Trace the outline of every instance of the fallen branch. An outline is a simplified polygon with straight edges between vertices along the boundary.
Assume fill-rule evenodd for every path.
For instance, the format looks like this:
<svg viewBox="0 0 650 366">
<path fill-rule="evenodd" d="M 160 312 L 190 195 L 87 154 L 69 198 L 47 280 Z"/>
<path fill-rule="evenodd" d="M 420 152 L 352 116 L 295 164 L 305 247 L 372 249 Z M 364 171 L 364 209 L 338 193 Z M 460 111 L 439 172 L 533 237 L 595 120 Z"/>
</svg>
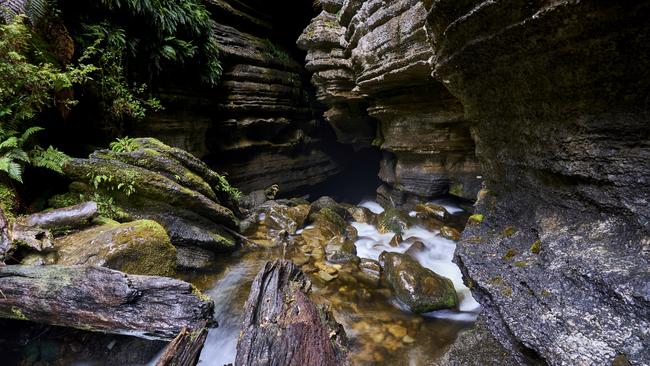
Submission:
<svg viewBox="0 0 650 366">
<path fill-rule="evenodd" d="M 164 350 L 162 355 L 155 366 L 195 366 L 198 362 L 200 354 L 208 334 L 207 323 L 204 323 L 197 328 L 193 329 L 183 328 L 176 338 L 167 345 Z"/>
<path fill-rule="evenodd" d="M 102 267 L 64 266 L 55 265 L 47 266 L 32 266 L 12 265 L 0 267 L 0 289 L 7 298 L 0 298 L 0 317 L 32 321 L 46 324 L 71 327 L 86 330 L 131 335 L 151 339 L 173 339 L 185 326 L 194 329 L 211 320 L 213 311 L 213 302 L 199 294 L 191 284 L 185 282 L 164 277 L 129 275 Z"/>
</svg>

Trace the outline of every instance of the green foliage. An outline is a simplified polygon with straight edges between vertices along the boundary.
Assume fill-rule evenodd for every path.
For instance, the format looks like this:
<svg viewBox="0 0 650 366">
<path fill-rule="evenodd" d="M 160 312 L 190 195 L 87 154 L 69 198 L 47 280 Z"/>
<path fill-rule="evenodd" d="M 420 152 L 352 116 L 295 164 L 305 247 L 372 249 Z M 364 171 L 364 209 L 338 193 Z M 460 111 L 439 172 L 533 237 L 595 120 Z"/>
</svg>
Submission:
<svg viewBox="0 0 650 366">
<path fill-rule="evenodd" d="M 113 182 L 114 177 L 111 175 L 106 175 L 89 173 L 88 176 L 90 180 L 90 184 L 94 187 L 95 191 L 101 191 L 105 193 L 110 195 L 116 193 L 121 193 L 128 197 L 136 192 L 136 187 L 137 183 L 135 181 L 125 182 Z"/>
<path fill-rule="evenodd" d="M 535 254 L 539 254 L 541 250 L 541 240 L 537 239 L 532 245 L 531 244 L 530 251 Z"/>
<path fill-rule="evenodd" d="M 240 199 L 242 194 L 241 191 L 231 185 L 223 175 L 219 175 L 219 180 L 218 185 L 219 186 L 215 187 L 219 192 L 224 192 L 235 200 L 236 200 Z"/>
<path fill-rule="evenodd" d="M 222 70 L 219 60 L 218 46 L 212 32 L 212 22 L 210 14 L 200 0 L 106 0 L 86 2 L 80 2 L 69 0 L 59 0 L 65 18 L 72 28 L 99 25 L 110 31 L 120 31 L 126 52 L 123 61 L 130 66 L 130 74 L 146 75 L 149 79 L 157 77 L 167 66 L 190 66 L 200 69 L 201 79 L 208 84 L 214 85 L 219 81 Z M 95 40 L 91 38 L 91 43 Z"/>
<path fill-rule="evenodd" d="M 114 152 L 121 153 L 134 151 L 138 149 L 139 145 L 134 138 L 131 138 L 127 136 L 123 138 L 117 138 L 116 141 L 110 143 L 109 148 Z"/>
<path fill-rule="evenodd" d="M 273 42 L 268 39 L 263 40 L 265 48 L 268 50 L 267 57 L 272 58 L 278 59 L 279 60 L 285 62 L 290 60 L 290 57 L 288 53 L 274 44 Z"/>
</svg>

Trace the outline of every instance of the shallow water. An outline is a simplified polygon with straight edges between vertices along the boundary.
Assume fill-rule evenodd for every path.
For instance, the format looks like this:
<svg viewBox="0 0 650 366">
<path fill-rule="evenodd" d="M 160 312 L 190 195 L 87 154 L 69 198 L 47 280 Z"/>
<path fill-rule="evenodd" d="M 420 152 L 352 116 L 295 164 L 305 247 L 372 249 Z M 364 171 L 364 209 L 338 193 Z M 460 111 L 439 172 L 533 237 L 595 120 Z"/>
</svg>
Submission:
<svg viewBox="0 0 650 366">
<path fill-rule="evenodd" d="M 336 320 L 343 325 L 350 342 L 350 354 L 355 364 L 418 365 L 428 364 L 442 354 L 446 346 L 454 341 L 459 332 L 471 326 L 476 317 L 478 305 L 462 282 L 460 270 L 451 262 L 455 246 L 454 242 L 440 237 L 438 230 L 428 230 L 421 227 L 412 227 L 404 232 L 404 241 L 394 248 L 388 244 L 394 233 L 382 234 L 372 225 L 355 222 L 351 224 L 358 230 L 359 240 L 355 243 L 359 257 L 377 259 L 382 251 L 405 252 L 415 240 L 423 242 L 425 249 L 416 255 L 416 259 L 424 266 L 452 280 L 461 300 L 460 311 L 440 311 L 419 315 L 410 313 L 392 296 L 391 292 L 357 270 L 355 266 L 347 265 L 340 266 L 338 279 L 327 283 L 313 273 L 308 275 L 313 284 L 313 300 L 330 307 Z M 241 252 L 221 260 L 215 273 L 188 275 L 185 279 L 192 282 L 215 300 L 215 319 L 220 325 L 210 331 L 198 365 L 221 366 L 235 361 L 236 345 L 243 316 L 243 309 L 252 281 L 265 262 L 282 256 L 281 250 L 253 250 Z M 381 206 L 373 202 L 364 202 L 360 204 L 374 212 L 382 212 Z M 291 258 L 297 251 L 288 250 L 287 257 Z M 450 210 L 457 209 L 453 205 Z"/>
</svg>

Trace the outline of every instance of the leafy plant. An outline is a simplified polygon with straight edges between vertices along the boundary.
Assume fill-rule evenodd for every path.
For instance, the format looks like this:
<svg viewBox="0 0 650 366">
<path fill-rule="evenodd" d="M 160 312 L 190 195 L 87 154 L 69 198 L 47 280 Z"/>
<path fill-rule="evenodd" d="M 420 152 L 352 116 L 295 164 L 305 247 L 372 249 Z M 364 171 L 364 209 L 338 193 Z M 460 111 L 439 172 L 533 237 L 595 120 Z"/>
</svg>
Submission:
<svg viewBox="0 0 650 366">
<path fill-rule="evenodd" d="M 109 148 L 114 152 L 122 153 L 125 152 L 131 152 L 137 150 L 139 147 L 139 145 L 134 138 L 131 138 L 127 136 L 123 138 L 117 138 L 116 141 L 110 143 Z"/>
<path fill-rule="evenodd" d="M 241 191 L 231 185 L 223 175 L 219 175 L 218 182 L 218 187 L 215 188 L 221 192 L 223 192 L 227 194 L 236 200 L 237 200 L 242 197 L 240 196 L 242 195 Z"/>
<path fill-rule="evenodd" d="M 33 127 L 29 128 L 21 134 L 15 131 L 9 131 L 3 130 L 0 126 L 0 170 L 16 181 L 23 182 L 22 176 L 25 165 L 32 165 L 45 168 L 62 173 L 62 166 L 69 158 L 68 156 L 51 146 L 46 151 L 39 146 L 35 146 L 28 152 L 26 152 L 28 140 L 35 134 L 43 130 L 41 127 Z"/>
</svg>

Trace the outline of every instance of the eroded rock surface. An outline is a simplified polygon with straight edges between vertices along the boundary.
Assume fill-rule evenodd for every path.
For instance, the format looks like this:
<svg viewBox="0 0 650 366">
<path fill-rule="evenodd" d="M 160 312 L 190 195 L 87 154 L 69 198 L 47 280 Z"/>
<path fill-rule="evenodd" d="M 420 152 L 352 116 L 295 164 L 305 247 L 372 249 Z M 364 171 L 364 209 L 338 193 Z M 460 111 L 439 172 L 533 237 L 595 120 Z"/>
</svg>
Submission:
<svg viewBox="0 0 650 366">
<path fill-rule="evenodd" d="M 417 0 L 383 1 L 341 1 L 330 1 L 304 31 L 297 43 L 303 49 L 307 50 L 306 69 L 313 73 L 312 82 L 317 88 L 317 98 L 331 108 L 324 115 L 337 131 L 339 141 L 359 146 L 371 142 L 384 152 L 380 167 L 379 177 L 386 184 L 378 190 L 380 200 L 392 204 L 413 206 L 419 201 L 450 192 L 456 195 L 473 199 L 481 184 L 479 167 L 474 155 L 474 146 L 461 103 L 445 89 L 442 83 L 430 76 L 435 63 L 435 51 L 431 43 L 427 22 L 427 2 Z"/>
<path fill-rule="evenodd" d="M 477 208 L 482 220 L 472 220 L 457 250 L 457 260 L 483 309 L 492 332 L 522 363 L 542 360 L 554 365 L 596 365 L 618 363 L 640 365 L 650 363 L 650 222 L 650 139 L 648 127 L 647 98 L 650 87 L 650 31 L 648 2 L 598 2 L 594 1 L 512 2 L 442 0 L 433 2 L 429 20 L 436 52 L 435 72 L 465 107 L 466 116 L 474 123 L 472 131 L 488 185 Z"/>
</svg>

